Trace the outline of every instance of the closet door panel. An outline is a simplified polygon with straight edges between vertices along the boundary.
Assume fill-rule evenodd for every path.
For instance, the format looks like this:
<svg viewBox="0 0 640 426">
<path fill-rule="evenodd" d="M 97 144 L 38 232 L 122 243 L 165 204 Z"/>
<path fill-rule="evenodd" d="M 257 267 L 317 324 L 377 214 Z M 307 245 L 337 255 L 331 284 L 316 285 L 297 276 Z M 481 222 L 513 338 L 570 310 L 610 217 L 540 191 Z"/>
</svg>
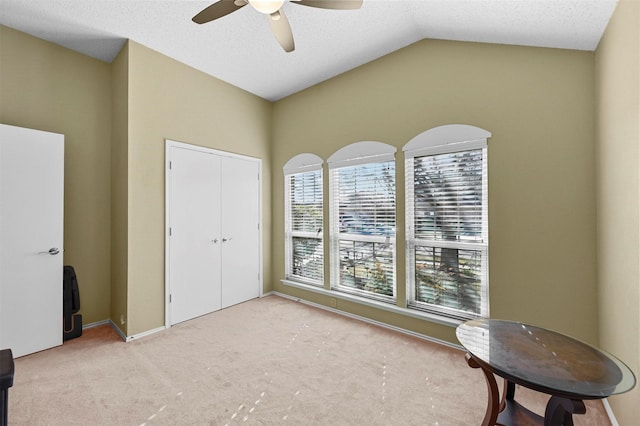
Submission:
<svg viewBox="0 0 640 426">
<path fill-rule="evenodd" d="M 170 288 L 171 325 L 221 309 L 220 257 L 221 244 L 220 239 L 220 157 L 204 152 L 173 147 L 171 151 L 170 216 L 170 261 L 169 272 Z"/>
<path fill-rule="evenodd" d="M 221 220 L 222 250 L 222 307 L 227 307 L 259 296 L 259 241 L 259 166 L 257 162 L 235 158 L 226 157 L 222 159 Z"/>
</svg>

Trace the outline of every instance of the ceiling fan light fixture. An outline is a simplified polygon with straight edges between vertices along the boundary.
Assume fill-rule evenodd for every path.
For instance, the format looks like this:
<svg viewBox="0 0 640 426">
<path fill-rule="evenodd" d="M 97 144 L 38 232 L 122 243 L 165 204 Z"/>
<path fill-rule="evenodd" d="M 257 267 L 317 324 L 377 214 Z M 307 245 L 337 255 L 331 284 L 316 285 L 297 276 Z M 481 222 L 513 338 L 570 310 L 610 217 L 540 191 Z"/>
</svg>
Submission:
<svg viewBox="0 0 640 426">
<path fill-rule="evenodd" d="M 284 0 L 248 0 L 249 4 L 255 8 L 258 11 L 265 14 L 270 15 L 276 12 L 281 8 L 284 3 Z"/>
<path fill-rule="evenodd" d="M 292 30 L 284 10 L 282 7 L 286 0 L 216 0 L 215 2 L 204 9 L 191 19 L 198 24 L 203 24 L 223 17 L 249 4 L 257 11 L 266 15 L 272 31 L 277 41 L 286 52 L 291 52 L 295 49 L 295 45 Z M 342 10 L 357 9 L 362 6 L 363 0 L 291 0 L 294 4 L 323 9 L 333 9 Z"/>
</svg>

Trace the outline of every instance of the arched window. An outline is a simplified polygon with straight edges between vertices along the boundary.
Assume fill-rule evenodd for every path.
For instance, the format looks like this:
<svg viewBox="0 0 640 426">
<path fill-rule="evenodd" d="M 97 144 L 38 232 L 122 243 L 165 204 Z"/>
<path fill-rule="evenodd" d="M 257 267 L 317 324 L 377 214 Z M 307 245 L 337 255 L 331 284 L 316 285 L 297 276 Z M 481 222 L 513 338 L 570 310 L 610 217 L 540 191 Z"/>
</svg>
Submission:
<svg viewBox="0 0 640 426">
<path fill-rule="evenodd" d="M 287 162 L 283 169 L 285 177 L 285 232 L 286 278 L 318 286 L 323 286 L 324 255 L 323 250 L 323 183 L 322 168 L 323 160 L 314 154 L 304 153 L 294 157 Z"/>
<path fill-rule="evenodd" d="M 470 318 L 488 315 L 488 217 L 487 140 L 492 134 L 477 127 L 456 124 L 433 128 L 417 136 L 405 145 L 406 201 L 406 217 L 408 306 L 456 318 Z"/>
<path fill-rule="evenodd" d="M 338 150 L 328 160 L 330 179 L 330 225 L 331 285 L 332 289 L 391 303 L 395 301 L 396 290 L 395 281 L 395 230 L 396 226 L 395 185 L 395 147 L 379 142 L 357 142 Z"/>
</svg>

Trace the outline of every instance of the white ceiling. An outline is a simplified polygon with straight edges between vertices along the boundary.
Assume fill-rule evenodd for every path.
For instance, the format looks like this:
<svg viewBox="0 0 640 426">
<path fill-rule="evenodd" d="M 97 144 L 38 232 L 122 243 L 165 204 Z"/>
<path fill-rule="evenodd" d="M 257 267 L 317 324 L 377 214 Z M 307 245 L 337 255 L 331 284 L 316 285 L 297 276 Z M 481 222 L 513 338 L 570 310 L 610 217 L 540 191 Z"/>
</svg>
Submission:
<svg viewBox="0 0 640 426">
<path fill-rule="evenodd" d="M 110 63 L 126 39 L 130 39 L 268 100 L 277 100 L 425 38 L 521 45 L 584 50 L 595 50 L 618 0 L 365 0 L 361 9 L 356 11 L 326 10 L 287 3 L 283 6 L 294 34 L 297 49 L 291 53 L 285 53 L 271 34 L 267 18 L 248 5 L 221 19 L 201 25 L 192 22 L 190 18 L 215 1 L 183 0 L 0 0 L 0 23 Z"/>
</svg>

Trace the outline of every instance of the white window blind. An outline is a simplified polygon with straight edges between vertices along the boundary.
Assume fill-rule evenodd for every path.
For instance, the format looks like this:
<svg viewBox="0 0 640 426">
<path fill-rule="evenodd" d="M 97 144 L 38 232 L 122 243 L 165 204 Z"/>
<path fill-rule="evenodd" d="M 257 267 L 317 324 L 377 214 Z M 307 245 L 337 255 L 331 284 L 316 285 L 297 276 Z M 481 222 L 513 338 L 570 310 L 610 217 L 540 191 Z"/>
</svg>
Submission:
<svg viewBox="0 0 640 426">
<path fill-rule="evenodd" d="M 319 285 L 323 284 L 323 202 L 323 184 L 322 169 L 286 175 L 285 202 L 285 240 L 287 260 L 286 264 L 287 278 L 306 281 L 310 284 Z"/>
<path fill-rule="evenodd" d="M 407 152 L 405 164 L 407 189 L 407 280 L 409 284 L 409 306 L 457 318 L 470 318 L 488 315 L 488 260 L 487 168 L 485 139 L 483 147 L 478 147 L 478 141 L 469 142 L 465 150 L 464 144 L 456 143 L 454 152 L 442 153 L 446 145 L 433 149 L 434 154 L 420 152 L 416 157 Z"/>
<path fill-rule="evenodd" d="M 391 302 L 395 299 L 395 210 L 395 165 L 393 160 L 389 161 L 388 156 L 385 160 L 351 166 L 330 167 L 331 268 L 333 289 Z"/>
</svg>

